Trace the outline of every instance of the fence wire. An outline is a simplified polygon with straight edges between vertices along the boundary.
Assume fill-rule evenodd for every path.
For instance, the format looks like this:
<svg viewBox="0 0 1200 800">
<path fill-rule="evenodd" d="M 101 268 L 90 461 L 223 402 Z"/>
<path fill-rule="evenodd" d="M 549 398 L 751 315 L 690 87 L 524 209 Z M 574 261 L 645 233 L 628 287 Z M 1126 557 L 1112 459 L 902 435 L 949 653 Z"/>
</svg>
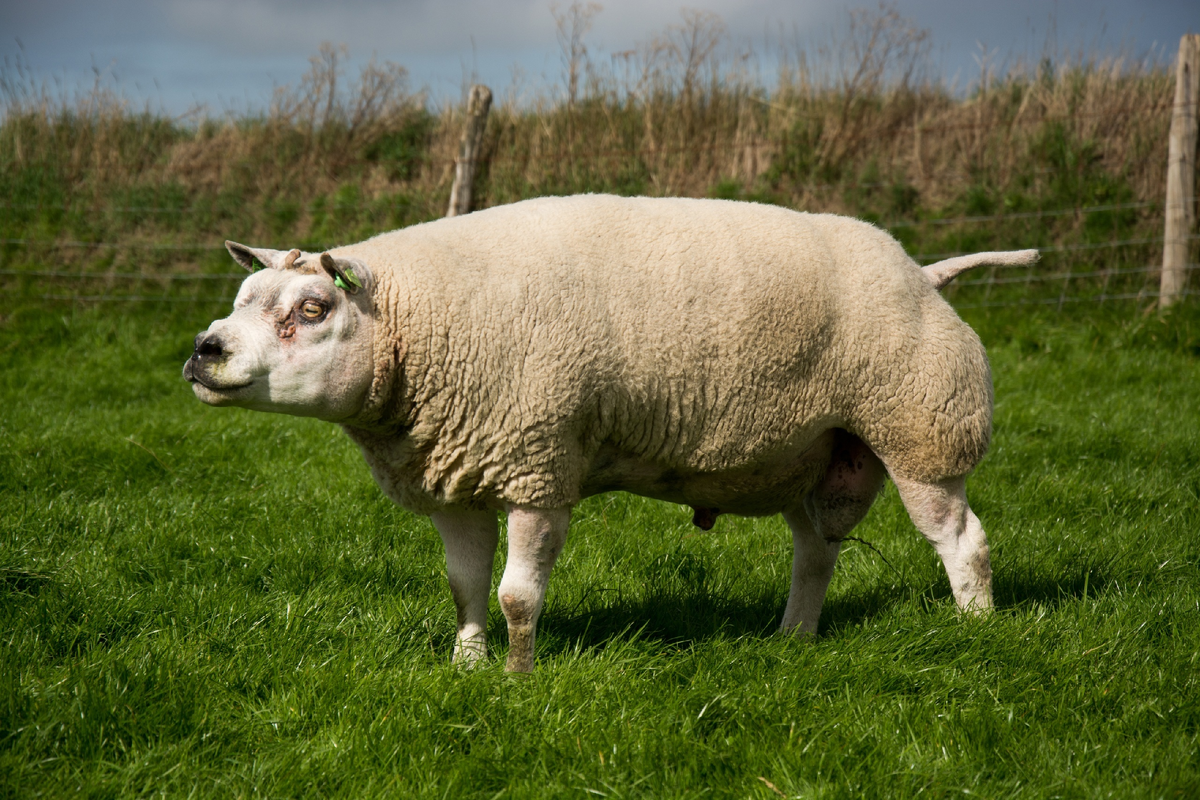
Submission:
<svg viewBox="0 0 1200 800">
<path fill-rule="evenodd" d="M 924 225 L 939 226 L 1054 218 L 1106 212 L 1145 209 L 1167 210 L 1159 202 L 1141 201 L 1030 211 L 1017 211 L 983 215 L 885 220 L 877 224 L 888 229 L 917 228 Z M 107 206 L 103 208 L 77 207 L 66 204 L 15 203 L 0 200 L 0 208 L 40 211 L 50 210 L 63 211 L 79 210 L 97 214 L 105 211 L 123 213 L 167 213 L 192 216 L 202 213 L 211 213 L 212 208 L 185 207 L 181 208 L 126 206 Z M 34 245 L 53 244 L 66 247 L 138 247 L 168 249 L 221 249 L 223 245 L 215 245 L 209 242 L 199 243 L 167 244 L 124 242 L 77 241 L 65 240 L 61 241 L 20 238 L 0 238 L 0 244 Z M 328 204 L 330 210 L 407 209 L 409 204 L 365 201 L 335 201 Z M 879 188 L 890 184 L 854 184 L 852 188 Z M 798 187 L 805 190 L 819 187 L 806 184 Z M 836 188 L 821 184 L 821 188 Z"/>
<path fill-rule="evenodd" d="M 1137 225 L 1123 224 L 1127 232 L 1161 230 L 1165 209 L 1162 203 L 1140 201 L 1071 206 L 989 214 L 899 219 L 877 223 L 904 238 L 905 232 L 924 227 L 937 232 L 934 242 L 963 245 L 963 249 L 912 253 L 917 263 L 929 263 L 994 247 L 976 247 L 975 242 L 1000 239 L 1004 249 L 1036 249 L 1045 257 L 1034 266 L 983 268 L 950 284 L 946 297 L 959 308 L 981 308 L 1097 302 L 1157 300 L 1164 236 L 1129 236 L 1089 241 L 1097 231 L 1079 233 L 1085 226 L 1075 223 L 1075 235 L 1084 241 L 1058 241 L 1025 248 L 1021 241 L 1053 234 L 1041 227 L 1041 221 L 1070 217 L 1084 223 L 1098 214 L 1138 213 Z M 0 281 L 17 287 L 21 296 L 39 301 L 89 303 L 121 302 L 144 303 L 232 303 L 231 285 L 242 281 L 247 274 L 238 268 L 225 273 L 200 272 L 195 258 L 216 265 L 213 254 L 224 250 L 223 241 L 150 242 L 142 238 L 103 240 L 12 236 L 0 238 Z M 121 269 L 118 261 L 138 265 L 136 253 L 180 253 L 179 262 L 192 267 L 191 271 L 155 269 L 153 258 L 147 255 L 145 272 Z M 70 210 L 70 204 L 23 204 L 0 200 L 0 208 L 31 210 Z M 60 269 L 45 264 L 104 262 L 106 269 Z M 112 206 L 108 211 L 146 213 L 154 207 Z M 1185 266 L 1185 274 L 1195 282 L 1196 263 Z M 198 213 L 195 209 L 169 209 L 176 214 Z M 370 203 L 349 203 L 350 207 L 380 207 Z M 1011 223 L 1017 226 L 999 234 L 997 228 Z M 309 242 L 307 250 L 329 249 Z M 14 267 L 12 261 L 29 263 L 29 268 Z M 1185 237 L 1190 247 L 1200 235 Z M 1184 297 L 1198 294 L 1192 289 Z"/>
</svg>

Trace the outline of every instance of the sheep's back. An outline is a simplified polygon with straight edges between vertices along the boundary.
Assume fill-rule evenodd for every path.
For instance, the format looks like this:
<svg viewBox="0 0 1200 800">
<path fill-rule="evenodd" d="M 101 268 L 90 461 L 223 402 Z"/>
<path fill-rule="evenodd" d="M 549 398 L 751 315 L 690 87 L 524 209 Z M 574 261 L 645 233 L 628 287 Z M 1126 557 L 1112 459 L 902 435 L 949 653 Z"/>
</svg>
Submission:
<svg viewBox="0 0 1200 800">
<path fill-rule="evenodd" d="M 410 365 L 423 364 L 422 404 L 444 463 L 457 465 L 463 487 L 519 487 L 514 503 L 558 493 L 571 503 L 593 455 L 602 447 L 672 469 L 701 472 L 737 469 L 802 450 L 829 426 L 849 426 L 887 442 L 903 440 L 880 419 L 920 387 L 911 386 L 916 363 L 928 358 L 922 347 L 924 331 L 932 322 L 939 342 L 958 337 L 957 319 L 890 236 L 862 222 L 759 205 L 715 201 L 586 196 L 528 201 L 394 232 L 344 250 L 364 260 L 428 314 L 422 322 L 410 307 L 404 312 L 423 330 L 409 345 Z"/>
</svg>

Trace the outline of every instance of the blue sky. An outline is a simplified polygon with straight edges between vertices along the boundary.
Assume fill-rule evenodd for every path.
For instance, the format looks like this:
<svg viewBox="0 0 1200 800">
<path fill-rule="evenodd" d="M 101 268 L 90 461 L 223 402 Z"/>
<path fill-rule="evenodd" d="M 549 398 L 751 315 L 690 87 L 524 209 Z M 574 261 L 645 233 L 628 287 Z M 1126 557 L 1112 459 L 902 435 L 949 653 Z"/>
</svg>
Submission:
<svg viewBox="0 0 1200 800">
<path fill-rule="evenodd" d="M 562 83 L 562 68 L 549 1 L 533 0 L 155 0 L 0 0 L 0 51 L 10 75 L 19 55 L 38 77 L 71 87 L 91 84 L 94 68 L 107 75 L 128 98 L 176 113 L 201 104 L 214 114 L 264 107 L 275 85 L 297 84 L 322 40 L 347 45 L 353 61 L 362 62 L 372 55 L 407 66 L 415 88 L 427 88 L 434 98 L 457 98 L 467 77 L 473 73 L 501 94 L 515 86 L 529 93 Z M 1144 2 L 996 0 L 898 0 L 892 4 L 906 19 L 932 33 L 931 67 L 962 90 L 978 79 L 977 56 L 985 47 L 1001 67 L 1010 58 L 1036 61 L 1047 52 L 1081 51 L 1171 58 L 1183 33 L 1200 31 L 1200 6 L 1195 1 L 1149 0 Z M 847 3 L 816 0 L 606 0 L 586 41 L 593 59 L 604 61 L 680 21 L 681 7 L 710 11 L 724 19 L 730 45 L 758 51 L 764 72 L 772 73 L 770 42 L 784 36 L 812 47 L 835 41 L 847 25 L 849 9 L 878 7 L 873 2 Z"/>
</svg>

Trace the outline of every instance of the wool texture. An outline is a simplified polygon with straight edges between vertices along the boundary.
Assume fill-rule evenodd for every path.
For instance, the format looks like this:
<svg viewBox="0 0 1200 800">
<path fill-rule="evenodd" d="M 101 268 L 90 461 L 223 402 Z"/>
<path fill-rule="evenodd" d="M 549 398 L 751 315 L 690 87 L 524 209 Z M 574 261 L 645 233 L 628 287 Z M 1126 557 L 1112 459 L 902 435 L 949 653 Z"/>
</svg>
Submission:
<svg viewBox="0 0 1200 800">
<path fill-rule="evenodd" d="M 329 252 L 368 265 L 374 285 L 374 380 L 363 412 L 345 423 L 383 489 L 399 504 L 424 514 L 445 506 L 501 509 L 517 505 L 559 509 L 597 492 L 617 489 L 724 512 L 767 515 L 796 508 L 826 473 L 835 428 L 859 436 L 896 476 L 924 483 L 964 475 L 984 457 L 991 436 L 992 386 L 987 357 L 979 340 L 890 235 L 863 221 L 742 202 L 587 195 L 531 200 L 399 230 Z"/>
</svg>

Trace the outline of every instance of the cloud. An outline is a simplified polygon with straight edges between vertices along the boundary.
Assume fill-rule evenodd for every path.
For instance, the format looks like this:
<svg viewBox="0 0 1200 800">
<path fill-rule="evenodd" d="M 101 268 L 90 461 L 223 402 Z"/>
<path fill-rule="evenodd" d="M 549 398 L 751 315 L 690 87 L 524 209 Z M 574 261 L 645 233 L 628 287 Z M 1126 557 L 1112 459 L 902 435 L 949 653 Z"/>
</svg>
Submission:
<svg viewBox="0 0 1200 800">
<path fill-rule="evenodd" d="M 469 50 L 473 36 L 477 46 L 516 49 L 544 43 L 553 37 L 553 24 L 547 7 L 537 0 L 438 2 L 434 0 L 403 0 L 399 3 L 376 0 L 343 0 L 339 3 L 273 0 L 172 0 L 164 5 L 175 35 L 210 43 L 225 50 L 281 53 L 312 50 L 321 40 L 347 44 L 353 52 L 374 52 L 399 55 Z"/>
<path fill-rule="evenodd" d="M 138 89 L 153 85 L 173 108 L 204 99 L 222 106 L 223 98 L 242 97 L 254 105 L 269 98 L 272 84 L 297 83 L 321 41 L 347 45 L 354 62 L 375 55 L 410 67 L 415 83 L 456 98 L 463 75 L 477 68 L 481 78 L 499 88 L 509 84 L 514 63 L 534 83 L 560 80 L 559 50 L 549 0 L 257 0 L 0 0 L 0 53 L 13 55 L 18 36 L 34 69 L 90 85 L 92 62 L 103 68 L 114 61 L 123 80 L 134 79 Z M 979 73 L 973 59 L 981 42 L 998 52 L 1001 67 L 1008 56 L 1028 60 L 1059 49 L 1142 52 L 1155 40 L 1171 55 L 1182 33 L 1195 28 L 1194 0 L 1158 0 L 1136 4 L 1114 0 L 1007 0 L 1003 3 L 964 3 L 960 0 L 895 0 L 897 11 L 919 27 L 931 29 L 935 68 L 948 78 L 958 75 L 960 89 Z M 834 44 L 844 34 L 849 8 L 878 8 L 876 0 L 604 0 L 586 41 L 593 58 L 604 59 L 679 23 L 683 6 L 719 14 L 734 43 L 752 45 L 769 73 L 771 60 L 764 43 L 783 39 L 807 46 Z"/>
<path fill-rule="evenodd" d="M 532 48 L 554 49 L 557 45 L 550 1 L 542 0 L 340 0 L 337 4 L 322 0 L 170 0 L 152 4 L 142 0 L 118 0 L 112 15 L 98 15 L 95 3 L 78 0 L 46 0 L 59 8 L 52 15 L 26 10 L 15 23 L 17 27 L 53 16 L 68 27 L 71 16 L 89 17 L 88 31 L 113 27 L 100 18 L 131 20 L 147 15 L 163 22 L 160 33 L 182 42 L 207 45 L 223 53 L 281 54 L 313 51 L 320 41 L 344 43 L 355 53 L 377 52 L 391 56 L 469 51 L 472 45 L 481 50 L 520 51 Z M 595 18 L 590 38 L 596 48 L 622 50 L 680 21 L 683 7 L 717 13 L 735 37 L 755 37 L 778 25 L 828 28 L 845 14 L 838 3 L 779 0 L 608 0 Z M 23 7 L 36 8 L 39 3 L 26 3 Z M 564 10 L 570 3 L 557 4 Z"/>
</svg>

